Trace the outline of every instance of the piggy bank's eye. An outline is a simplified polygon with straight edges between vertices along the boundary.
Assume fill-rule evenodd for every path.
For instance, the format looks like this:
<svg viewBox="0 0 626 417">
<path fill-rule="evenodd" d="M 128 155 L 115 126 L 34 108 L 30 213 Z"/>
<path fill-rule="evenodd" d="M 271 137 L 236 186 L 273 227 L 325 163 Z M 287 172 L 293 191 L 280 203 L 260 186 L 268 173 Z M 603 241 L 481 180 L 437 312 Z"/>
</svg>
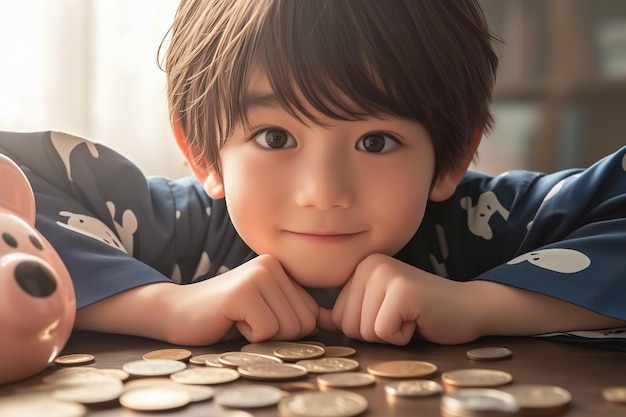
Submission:
<svg viewBox="0 0 626 417">
<path fill-rule="evenodd" d="M 10 234 L 6 232 L 2 233 L 2 238 L 5 243 L 11 247 L 16 248 L 17 246 L 17 240 Z"/>
<path fill-rule="evenodd" d="M 29 239 L 35 248 L 39 250 L 43 250 L 43 247 L 41 243 L 37 238 L 36 236 L 30 234 Z"/>
</svg>

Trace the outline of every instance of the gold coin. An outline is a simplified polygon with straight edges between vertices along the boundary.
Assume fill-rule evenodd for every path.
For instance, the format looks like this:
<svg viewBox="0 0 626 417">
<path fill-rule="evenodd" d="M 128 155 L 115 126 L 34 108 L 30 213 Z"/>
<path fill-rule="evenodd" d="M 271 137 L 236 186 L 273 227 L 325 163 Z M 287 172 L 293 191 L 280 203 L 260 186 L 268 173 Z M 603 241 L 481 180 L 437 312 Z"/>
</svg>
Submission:
<svg viewBox="0 0 626 417">
<path fill-rule="evenodd" d="M 512 351 L 507 348 L 503 347 L 482 347 L 480 348 L 471 349 L 466 352 L 466 357 L 469 359 L 479 361 L 489 361 L 502 360 L 507 359 L 512 357 Z"/>
<path fill-rule="evenodd" d="M 231 368 L 192 367 L 170 375 L 171 380 L 182 384 L 203 385 L 208 385 L 221 384 L 237 380 L 241 376 L 238 372 Z"/>
<path fill-rule="evenodd" d="M 337 417 L 348 417 L 355 416 L 364 412 L 368 408 L 368 403 L 366 398 L 356 393 L 340 390 L 331 390 L 333 391 L 305 392 L 294 394 L 281 400 L 278 406 L 279 412 L 281 416 L 292 417 L 309 417 L 314 416 Z"/>
<path fill-rule="evenodd" d="M 307 375 L 308 373 L 307 369 L 299 365 L 283 363 L 262 363 L 260 364 L 256 364 L 246 365 L 238 367 L 238 372 L 243 376 L 250 379 L 263 380 L 289 380 L 301 378 Z"/>
<path fill-rule="evenodd" d="M 511 394 L 516 398 L 521 409 L 522 413 L 528 413 L 545 415 L 552 414 L 559 414 L 565 411 L 569 405 L 572 399 L 571 394 L 566 390 L 557 386 L 541 385 L 514 385 L 500 389 Z"/>
<path fill-rule="evenodd" d="M 410 380 L 403 380 L 385 384 L 385 392 L 394 396 L 411 397 L 418 397 L 434 395 L 440 393 L 442 390 L 442 386 L 438 382 L 430 380 L 414 379 Z"/>
<path fill-rule="evenodd" d="M 325 356 L 330 357 L 346 357 L 354 355 L 357 350 L 351 347 L 341 346 L 325 346 Z"/>
<path fill-rule="evenodd" d="M 219 362 L 224 365 L 234 368 L 241 366 L 252 364 L 263 363 L 282 363 L 282 360 L 276 357 L 248 352 L 239 352 L 235 351 L 233 352 L 226 352 L 221 354 L 218 358 Z"/>
<path fill-rule="evenodd" d="M 276 348 L 272 354 L 277 357 L 287 361 L 294 361 L 318 358 L 324 356 L 325 350 L 323 347 L 315 345 L 310 345 L 299 343 L 294 343 Z"/>
<path fill-rule="evenodd" d="M 286 383 L 280 385 L 279 388 L 287 394 L 291 394 L 304 391 L 318 391 L 318 386 L 310 382 L 290 382 Z"/>
<path fill-rule="evenodd" d="M 160 349 L 145 353 L 142 358 L 145 360 L 160 359 L 167 359 L 181 361 L 187 361 L 192 355 L 191 351 L 186 349 L 174 348 L 170 348 L 168 349 Z"/>
<path fill-rule="evenodd" d="M 618 386 L 614 387 L 610 387 L 603 389 L 602 394 L 605 399 L 612 402 L 626 403 L 626 386 Z"/>
<path fill-rule="evenodd" d="M 129 362 L 123 365 L 122 369 L 132 375 L 141 376 L 166 376 L 184 369 L 188 366 L 183 362 L 170 359 L 152 359 L 148 360 L 138 360 Z"/>
<path fill-rule="evenodd" d="M 75 366 L 87 364 L 95 362 L 95 356 L 91 354 L 70 354 L 57 357 L 54 362 L 56 365 L 65 366 Z"/>
<path fill-rule="evenodd" d="M 324 374 L 317 377 L 318 384 L 323 387 L 342 388 L 354 388 L 368 386 L 374 384 L 376 381 L 376 377 L 368 373 L 360 372 L 338 372 L 334 373 Z"/>
<path fill-rule="evenodd" d="M 392 378 L 420 378 L 432 376 L 437 372 L 437 366 L 429 362 L 410 360 L 397 360 L 393 361 L 380 362 L 370 365 L 367 369 L 369 373 L 378 376 Z"/>
<path fill-rule="evenodd" d="M 183 407 L 189 404 L 191 400 L 191 396 L 188 392 L 181 388 L 170 386 L 155 386 L 133 389 L 122 394 L 119 399 L 120 404 L 126 408 L 137 411 L 162 411 L 176 409 Z"/>
<path fill-rule="evenodd" d="M 452 389 L 461 388 L 487 388 L 505 385 L 511 382 L 512 378 L 511 374 L 503 371 L 487 369 L 462 369 L 445 372 L 441 375 L 441 379 L 445 386 Z"/>
<path fill-rule="evenodd" d="M 350 371 L 356 370 L 359 366 L 359 362 L 353 359 L 336 357 L 324 357 L 322 358 L 301 360 L 295 363 L 307 369 L 308 372 L 313 373 L 328 373 Z"/>
</svg>

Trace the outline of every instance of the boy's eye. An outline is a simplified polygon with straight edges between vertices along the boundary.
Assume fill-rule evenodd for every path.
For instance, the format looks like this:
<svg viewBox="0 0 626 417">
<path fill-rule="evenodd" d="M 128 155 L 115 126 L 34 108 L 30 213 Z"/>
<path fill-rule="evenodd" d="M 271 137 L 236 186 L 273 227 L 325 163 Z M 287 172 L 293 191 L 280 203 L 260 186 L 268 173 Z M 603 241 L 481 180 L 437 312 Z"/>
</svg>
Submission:
<svg viewBox="0 0 626 417">
<path fill-rule="evenodd" d="M 390 151 L 399 145 L 398 141 L 394 138 L 390 136 L 378 133 L 374 134 L 370 134 L 363 137 L 357 142 L 356 147 L 359 150 L 371 153 L 385 153 Z"/>
<path fill-rule="evenodd" d="M 285 131 L 280 129 L 267 129 L 256 134 L 253 139 L 260 145 L 265 148 L 272 149 L 280 149 L 294 147 L 296 146 L 296 142 L 294 138 L 289 134 Z"/>
</svg>

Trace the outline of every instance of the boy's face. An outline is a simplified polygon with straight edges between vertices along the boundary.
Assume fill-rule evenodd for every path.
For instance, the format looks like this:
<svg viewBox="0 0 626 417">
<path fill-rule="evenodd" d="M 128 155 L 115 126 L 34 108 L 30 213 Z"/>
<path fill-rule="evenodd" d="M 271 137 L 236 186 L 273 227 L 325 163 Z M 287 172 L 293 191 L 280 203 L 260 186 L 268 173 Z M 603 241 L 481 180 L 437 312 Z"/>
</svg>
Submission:
<svg viewBox="0 0 626 417">
<path fill-rule="evenodd" d="M 205 184 L 206 191 L 214 198 L 224 197 L 234 226 L 248 245 L 258 254 L 270 254 L 277 258 L 291 277 L 305 287 L 339 287 L 347 281 L 361 260 L 373 253 L 394 254 L 406 244 L 420 226 L 428 197 L 450 195 L 448 181 L 437 181 L 431 191 L 435 162 L 435 157 L 429 134 L 419 122 L 391 117 L 380 118 L 374 117 L 358 121 L 335 120 L 319 115 L 322 125 L 297 120 L 278 104 L 264 75 L 259 75 L 250 82 L 248 108 L 249 126 L 238 125 L 221 152 L 222 180 L 214 173 L 208 175 Z"/>
</svg>

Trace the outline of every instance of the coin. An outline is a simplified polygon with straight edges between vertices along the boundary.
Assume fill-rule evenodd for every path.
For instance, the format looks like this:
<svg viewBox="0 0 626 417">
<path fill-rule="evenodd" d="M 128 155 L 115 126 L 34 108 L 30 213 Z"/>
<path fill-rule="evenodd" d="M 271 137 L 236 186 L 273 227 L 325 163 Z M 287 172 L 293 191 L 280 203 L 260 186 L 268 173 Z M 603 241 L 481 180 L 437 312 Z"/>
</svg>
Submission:
<svg viewBox="0 0 626 417">
<path fill-rule="evenodd" d="M 519 410 L 519 406 L 514 396 L 506 392 L 500 390 L 484 388 L 466 388 L 443 396 L 441 402 L 441 409 L 442 415 L 462 416 L 467 415 L 475 416 L 482 415 L 507 415 L 515 413 Z"/>
<path fill-rule="evenodd" d="M 169 378 L 159 377 L 149 377 L 132 380 L 126 383 L 124 387 L 125 391 L 128 391 L 139 388 L 166 386 L 172 386 L 183 389 L 191 395 L 190 402 L 198 402 L 208 400 L 212 398 L 214 394 L 214 390 L 210 387 L 197 385 L 191 385 L 179 383 L 174 381 Z"/>
<path fill-rule="evenodd" d="M 87 364 L 95 362 L 95 356 L 91 354 L 70 354 L 57 357 L 54 362 L 56 365 L 65 366 L 75 366 Z"/>
<path fill-rule="evenodd" d="M 410 360 L 397 360 L 393 361 L 389 361 L 376 363 L 367 367 L 368 372 L 377 376 L 392 378 L 415 378 L 428 377 L 435 374 L 437 370 L 437 366 L 429 362 Z"/>
<path fill-rule="evenodd" d="M 314 416 L 337 417 L 348 417 L 355 416 L 363 412 L 367 409 L 368 405 L 366 398 L 356 393 L 340 390 L 334 390 L 330 391 L 308 392 L 297 393 L 281 400 L 278 406 L 279 412 L 281 416 L 294 417 L 309 417 Z"/>
<path fill-rule="evenodd" d="M 441 375 L 441 379 L 445 387 L 450 389 L 465 388 L 487 388 L 505 385 L 511 382 L 512 378 L 511 374 L 503 371 L 487 369 L 462 369 L 445 372 Z"/>
<path fill-rule="evenodd" d="M 276 404 L 282 399 L 282 391 L 275 387 L 267 385 L 259 385 L 253 384 L 251 385 L 241 385 L 222 389 L 215 394 L 214 401 L 218 404 L 226 407 L 237 408 L 255 408 L 264 407 Z"/>
<path fill-rule="evenodd" d="M 307 369 L 299 365 L 283 363 L 262 363 L 258 364 L 245 365 L 238 367 L 238 372 L 242 375 L 250 379 L 263 380 L 288 380 L 301 378 L 307 375 L 308 373 Z"/>
<path fill-rule="evenodd" d="M 516 399 L 521 409 L 522 413 L 531 413 L 534 415 L 539 414 L 544 415 L 559 414 L 565 411 L 569 405 L 572 399 L 571 394 L 566 390 L 557 386 L 543 385 L 513 385 L 508 387 L 502 388 L 502 391 L 512 394 Z"/>
<path fill-rule="evenodd" d="M 317 381 L 320 386 L 336 388 L 353 388 L 366 386 L 374 384 L 376 382 L 376 378 L 370 374 L 362 372 L 339 372 L 337 373 L 324 374 L 317 377 Z"/>
<path fill-rule="evenodd" d="M 280 347 L 287 345 L 293 344 L 293 342 L 279 341 L 267 341 L 265 342 L 260 342 L 252 343 L 245 345 L 240 349 L 242 352 L 255 353 L 266 355 L 273 355 L 274 350 Z"/>
<path fill-rule="evenodd" d="M 98 381 L 87 384 L 76 384 L 57 386 L 52 392 L 52 396 L 56 399 L 63 401 L 76 402 L 87 405 L 92 405 L 106 403 L 117 399 L 123 393 L 123 383 L 118 379 L 109 376 L 109 380 Z"/>
<path fill-rule="evenodd" d="M 356 349 L 350 347 L 342 346 L 325 346 L 325 356 L 330 357 L 346 357 L 354 355 L 356 353 Z"/>
<path fill-rule="evenodd" d="M 236 370 L 228 368 L 215 368 L 207 367 L 203 368 L 197 367 L 193 367 L 171 374 L 170 379 L 176 382 L 184 384 L 195 384 L 206 385 L 221 384 L 234 381 L 238 379 L 240 375 Z"/>
<path fill-rule="evenodd" d="M 208 366 L 215 366 L 213 365 L 207 365 L 207 362 L 213 363 L 217 363 L 220 367 L 222 366 L 218 361 L 219 354 L 215 353 L 211 353 L 207 354 L 204 354 L 192 356 L 189 360 L 190 363 L 195 365 Z"/>
<path fill-rule="evenodd" d="M 503 347 L 483 347 L 479 348 L 471 349 L 466 352 L 466 356 L 468 359 L 480 361 L 488 361 L 508 359 L 512 356 L 512 351 L 507 348 Z"/>
<path fill-rule="evenodd" d="M 61 401 L 54 398 L 48 393 L 25 393 L 23 394 L 15 394 L 0 398 L 0 417 L 31 416 L 62 417 L 82 417 L 86 415 L 88 411 L 86 407 L 81 404 L 74 402 Z"/>
<path fill-rule="evenodd" d="M 124 381 L 128 379 L 130 375 L 125 371 L 121 369 L 113 368 L 101 368 L 103 369 L 98 369 L 97 372 L 106 376 L 110 376 L 117 379 L 121 381 Z"/>
<path fill-rule="evenodd" d="M 275 356 L 284 360 L 294 362 L 300 360 L 312 359 L 322 357 L 325 353 L 325 349 L 321 346 L 298 343 L 297 344 L 293 343 L 288 345 L 282 346 L 275 349 L 273 353 Z"/>
<path fill-rule="evenodd" d="M 192 354 L 190 350 L 178 348 L 169 348 L 167 349 L 163 349 L 155 350 L 148 352 L 143 355 L 143 360 L 162 359 L 168 359 L 180 361 L 186 361 L 190 358 Z"/>
<path fill-rule="evenodd" d="M 100 372 L 96 369 L 91 370 L 87 370 L 80 372 L 54 372 L 42 378 L 42 382 L 51 385 L 68 385 L 89 384 L 103 381 L 105 382 L 115 378 Z"/>
<path fill-rule="evenodd" d="M 122 394 L 119 399 L 121 405 L 129 409 L 137 411 L 162 411 L 175 409 L 183 407 L 189 404 L 191 400 L 191 396 L 188 392 L 181 388 L 171 386 L 158 386 L 139 388 L 128 391 Z"/>
<path fill-rule="evenodd" d="M 188 366 L 184 363 L 176 360 L 168 359 L 151 359 L 149 360 L 138 360 L 127 363 L 123 365 L 122 369 L 132 375 L 141 376 L 165 376 L 183 370 Z"/>
<path fill-rule="evenodd" d="M 296 365 L 300 365 L 307 369 L 308 372 L 313 373 L 326 373 L 350 371 L 357 369 L 360 363 L 352 359 L 336 357 L 323 357 L 323 358 L 303 360 L 296 362 Z"/>
<path fill-rule="evenodd" d="M 221 364 L 231 367 L 235 368 L 242 366 L 251 364 L 266 363 L 282 363 L 282 360 L 279 358 L 267 355 L 263 355 L 249 352 L 238 352 L 227 352 L 220 354 L 218 359 Z"/>
<path fill-rule="evenodd" d="M 440 393 L 442 390 L 442 386 L 438 382 L 430 380 L 415 379 L 411 380 L 403 380 L 385 384 L 385 392 L 392 395 L 407 397 L 418 397 L 434 395 Z"/>
<path fill-rule="evenodd" d="M 317 385 L 309 382 L 291 382 L 285 383 L 280 385 L 279 388 L 286 393 L 291 394 L 298 392 L 307 391 L 317 391 L 318 389 Z"/>
<path fill-rule="evenodd" d="M 615 387 L 610 387 L 603 389 L 602 394 L 605 399 L 609 401 L 621 403 L 626 403 L 626 386 L 617 386 Z"/>
</svg>

